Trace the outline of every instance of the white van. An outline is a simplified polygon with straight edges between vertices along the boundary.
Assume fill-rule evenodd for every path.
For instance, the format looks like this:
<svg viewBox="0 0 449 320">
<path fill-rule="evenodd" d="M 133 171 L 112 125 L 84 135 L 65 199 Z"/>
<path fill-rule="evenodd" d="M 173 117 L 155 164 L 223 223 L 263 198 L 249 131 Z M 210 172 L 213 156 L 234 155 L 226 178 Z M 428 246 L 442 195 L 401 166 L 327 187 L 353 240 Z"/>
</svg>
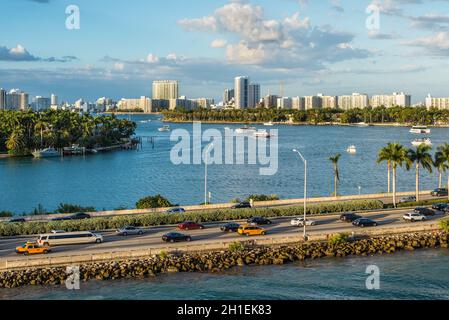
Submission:
<svg viewBox="0 0 449 320">
<path fill-rule="evenodd" d="M 96 243 L 103 243 L 103 236 L 101 235 L 90 232 L 68 232 L 66 233 L 59 233 L 43 234 L 38 237 L 37 243 L 41 246 L 50 246 L 71 245 L 79 244 Z"/>
</svg>

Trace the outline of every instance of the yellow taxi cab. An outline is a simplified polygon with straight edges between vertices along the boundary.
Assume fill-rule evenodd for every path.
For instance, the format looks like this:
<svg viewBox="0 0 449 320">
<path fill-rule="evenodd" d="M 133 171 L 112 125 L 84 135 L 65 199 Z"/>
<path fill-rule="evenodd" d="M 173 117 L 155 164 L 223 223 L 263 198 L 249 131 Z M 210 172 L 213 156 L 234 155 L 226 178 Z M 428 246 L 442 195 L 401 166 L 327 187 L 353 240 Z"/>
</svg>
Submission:
<svg viewBox="0 0 449 320">
<path fill-rule="evenodd" d="M 238 230 L 238 234 L 239 234 L 243 236 L 253 236 L 266 235 L 266 230 L 258 226 L 249 224 L 250 225 L 245 225 L 240 227 Z"/>
<path fill-rule="evenodd" d="M 33 242 L 27 242 L 24 246 L 20 246 L 16 248 L 16 253 L 19 254 L 27 255 L 42 254 L 46 254 L 50 252 L 52 252 L 51 251 L 50 247 L 46 246 L 39 246 L 37 243 Z"/>
</svg>

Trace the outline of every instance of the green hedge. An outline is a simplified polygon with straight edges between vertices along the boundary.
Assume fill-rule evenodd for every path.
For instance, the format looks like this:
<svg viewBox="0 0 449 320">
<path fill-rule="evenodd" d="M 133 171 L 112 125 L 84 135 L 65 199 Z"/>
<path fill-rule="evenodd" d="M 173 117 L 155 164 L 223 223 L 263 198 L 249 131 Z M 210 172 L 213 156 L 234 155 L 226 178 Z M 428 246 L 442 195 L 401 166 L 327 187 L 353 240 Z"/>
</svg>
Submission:
<svg viewBox="0 0 449 320">
<path fill-rule="evenodd" d="M 49 232 L 53 230 L 80 231 L 93 231 L 114 229 L 129 225 L 144 227 L 176 224 L 190 220 L 198 222 L 213 222 L 246 219 L 256 216 L 271 217 L 294 216 L 303 214 L 303 206 L 291 206 L 293 207 L 249 209 L 238 209 L 234 210 L 230 209 L 201 211 L 197 212 L 189 212 L 178 214 L 159 213 L 128 216 L 119 216 L 108 218 L 95 218 L 83 220 L 71 221 L 38 222 L 34 222 L 7 224 L 4 223 L 0 224 L 0 235 L 4 236 L 27 235 L 32 235 Z M 307 214 L 317 214 L 338 213 L 352 211 L 383 209 L 383 202 L 374 200 L 362 200 L 358 201 L 333 202 L 318 204 L 312 204 L 308 206 Z"/>
<path fill-rule="evenodd" d="M 449 232 L 449 220 L 443 220 L 441 221 L 440 222 L 440 227 L 443 231 L 448 232 Z"/>
<path fill-rule="evenodd" d="M 417 202 L 398 203 L 397 206 L 397 208 L 416 207 L 432 205 L 438 203 L 449 203 L 449 201 L 446 199 L 434 199 L 430 200 L 424 200 Z M 387 210 L 389 208 L 393 208 L 393 204 L 387 204 L 384 206 Z"/>
</svg>

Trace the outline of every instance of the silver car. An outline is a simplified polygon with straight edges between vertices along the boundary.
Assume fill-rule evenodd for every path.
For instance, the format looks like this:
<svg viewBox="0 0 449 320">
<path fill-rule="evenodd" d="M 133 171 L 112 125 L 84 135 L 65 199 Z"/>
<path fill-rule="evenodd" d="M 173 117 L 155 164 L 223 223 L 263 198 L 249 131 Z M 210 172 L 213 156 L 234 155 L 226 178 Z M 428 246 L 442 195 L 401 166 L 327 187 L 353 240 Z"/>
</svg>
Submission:
<svg viewBox="0 0 449 320">
<path fill-rule="evenodd" d="M 118 235 L 126 236 L 131 235 L 143 235 L 144 233 L 144 231 L 140 228 L 132 226 L 126 226 L 122 228 L 117 230 L 116 233 Z"/>
</svg>

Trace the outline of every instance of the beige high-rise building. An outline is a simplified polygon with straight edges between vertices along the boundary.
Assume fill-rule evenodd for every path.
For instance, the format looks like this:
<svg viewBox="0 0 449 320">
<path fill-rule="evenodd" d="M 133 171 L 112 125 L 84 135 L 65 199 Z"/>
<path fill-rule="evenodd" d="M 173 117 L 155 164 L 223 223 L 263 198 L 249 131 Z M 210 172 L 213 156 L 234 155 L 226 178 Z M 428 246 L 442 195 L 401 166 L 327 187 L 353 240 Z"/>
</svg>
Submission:
<svg viewBox="0 0 449 320">
<path fill-rule="evenodd" d="M 429 94 L 426 99 L 426 106 L 428 109 L 435 108 L 439 109 L 440 110 L 445 110 L 449 109 L 449 97 L 444 98 L 444 97 L 437 98 L 433 97 Z"/>
<path fill-rule="evenodd" d="M 336 109 L 338 104 L 338 98 L 335 96 L 326 96 L 322 94 L 318 94 L 317 96 L 321 99 L 321 107 L 327 109 Z"/>
<path fill-rule="evenodd" d="M 154 81 L 153 83 L 153 87 L 152 96 L 153 100 L 164 100 L 177 99 L 179 96 L 179 82 L 174 80 L 160 80 L 158 81 Z"/>
<path fill-rule="evenodd" d="M 120 110 L 134 110 L 139 109 L 146 113 L 151 113 L 152 111 L 152 106 L 151 99 L 147 97 L 143 96 L 137 99 L 121 99 L 117 104 L 117 108 Z"/>
<path fill-rule="evenodd" d="M 338 108 L 343 110 L 358 109 L 363 109 L 368 107 L 369 105 L 369 98 L 367 94 L 354 93 L 351 95 L 347 95 L 339 96 L 338 99 Z"/>
<path fill-rule="evenodd" d="M 411 105 L 411 95 L 403 93 L 404 92 L 399 93 L 395 92 L 391 95 L 376 95 L 372 96 L 371 101 L 371 106 L 374 108 L 384 106 L 387 108 L 396 107 L 394 106 L 405 107 L 410 107 Z"/>
<path fill-rule="evenodd" d="M 322 100 L 320 96 L 306 96 L 305 99 L 305 110 L 316 109 L 321 109 L 322 107 Z"/>
<path fill-rule="evenodd" d="M 297 110 L 305 110 L 305 99 L 306 98 L 297 96 L 292 98 L 292 109 Z"/>
</svg>

